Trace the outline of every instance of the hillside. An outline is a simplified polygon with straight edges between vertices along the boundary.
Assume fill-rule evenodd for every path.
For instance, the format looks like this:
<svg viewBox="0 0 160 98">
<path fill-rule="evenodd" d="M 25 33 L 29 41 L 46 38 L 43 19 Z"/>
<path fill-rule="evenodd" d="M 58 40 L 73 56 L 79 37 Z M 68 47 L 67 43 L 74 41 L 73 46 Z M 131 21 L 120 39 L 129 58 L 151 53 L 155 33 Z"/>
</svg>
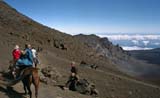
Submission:
<svg viewBox="0 0 160 98">
<path fill-rule="evenodd" d="M 45 26 L 18 12 L 3 1 L 0 1 L 0 40 L 1 38 L 0 47 L 0 52 L 1 56 L 0 61 L 0 71 L 8 70 L 7 69 L 9 65 L 9 61 L 12 59 L 11 52 L 15 44 L 19 44 L 23 50 L 25 43 L 30 43 L 37 48 L 43 49 L 39 54 L 39 58 L 41 63 L 39 66 L 40 69 L 49 66 L 56 69 L 60 73 L 61 77 L 59 79 L 58 84 L 64 84 L 68 78 L 69 74 L 69 65 L 71 61 L 75 61 L 77 66 L 83 61 L 89 64 L 94 64 L 100 67 L 96 71 L 88 67 L 78 66 L 79 72 L 79 76 L 88 80 L 96 85 L 96 87 L 100 94 L 99 97 L 102 98 L 159 98 L 160 96 L 159 92 L 160 88 L 157 86 L 139 81 L 132 77 L 132 78 L 124 73 L 125 71 L 120 70 L 121 64 L 129 64 L 129 60 L 133 61 L 131 65 L 134 63 L 140 62 L 130 58 L 129 57 L 126 52 L 121 49 L 121 47 L 112 45 L 106 38 L 102 39 L 96 36 L 91 35 L 86 37 L 84 36 L 72 36 L 56 30 Z M 39 94 L 39 98 L 54 98 L 52 97 L 59 98 L 91 98 L 91 96 L 83 95 L 78 93 L 65 90 L 64 91 L 57 87 L 41 83 Z M 14 89 L 8 89 L 5 87 L 0 87 L 0 96 L 4 98 L 22 98 L 22 85 L 19 83 L 12 88 Z M 98 43 L 99 45 L 96 49 L 95 47 Z"/>
<path fill-rule="evenodd" d="M 107 61 L 115 65 L 111 65 L 115 67 L 113 69 L 117 68 L 117 69 L 124 73 L 132 76 L 144 78 L 145 75 L 145 79 L 152 77 L 152 76 L 159 77 L 160 73 L 160 71 L 159 73 L 160 67 L 155 65 L 154 66 L 155 62 L 153 62 L 157 60 L 156 58 L 155 60 L 158 50 L 157 48 L 154 53 L 153 55 L 152 53 L 152 57 L 155 57 L 152 63 L 146 62 L 143 60 L 142 59 L 149 58 L 147 55 L 150 53 L 146 53 L 145 55 L 141 55 L 141 59 L 135 58 L 131 55 L 134 51 L 126 51 L 122 49 L 119 45 L 114 45 L 107 39 L 109 38 L 101 38 L 95 35 L 86 35 L 80 34 L 75 36 L 77 39 L 78 40 L 82 42 L 86 45 L 94 50 L 97 57 L 103 59 L 101 58 L 106 58 L 105 62 L 106 61 Z M 140 51 L 139 52 L 137 51 L 139 54 L 144 53 Z M 103 69 L 102 69 L 100 70 L 107 71 Z M 157 53 L 155 56 L 155 52 Z M 136 51 L 134 52 L 136 53 Z"/>
</svg>

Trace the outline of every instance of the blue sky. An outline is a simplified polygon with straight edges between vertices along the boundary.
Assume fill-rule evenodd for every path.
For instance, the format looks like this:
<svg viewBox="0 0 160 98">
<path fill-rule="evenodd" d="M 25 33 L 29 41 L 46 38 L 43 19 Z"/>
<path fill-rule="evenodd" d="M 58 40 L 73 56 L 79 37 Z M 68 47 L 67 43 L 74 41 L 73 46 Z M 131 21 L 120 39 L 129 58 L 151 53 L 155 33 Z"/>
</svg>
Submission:
<svg viewBox="0 0 160 98">
<path fill-rule="evenodd" d="M 114 33 L 120 32 L 125 33 L 156 33 L 160 32 L 160 8 L 159 3 L 160 5 L 160 0 L 5 0 L 7 3 L 16 9 L 20 12 L 37 21 L 43 24 L 59 30 L 68 33 L 72 34 L 79 33 L 109 33 L 107 32 Z"/>
</svg>

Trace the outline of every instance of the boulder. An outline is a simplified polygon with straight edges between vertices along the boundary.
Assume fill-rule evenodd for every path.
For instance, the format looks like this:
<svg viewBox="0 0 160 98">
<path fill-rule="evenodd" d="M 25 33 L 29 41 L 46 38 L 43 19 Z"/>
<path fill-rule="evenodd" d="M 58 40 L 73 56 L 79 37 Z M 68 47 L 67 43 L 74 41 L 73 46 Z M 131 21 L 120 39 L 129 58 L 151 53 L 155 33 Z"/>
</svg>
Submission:
<svg viewBox="0 0 160 98">
<path fill-rule="evenodd" d="M 44 68 L 41 70 L 40 80 L 44 83 L 47 84 L 51 84 L 52 85 L 56 84 L 60 77 L 62 77 L 62 76 L 56 69 L 56 68 L 49 66 Z"/>
</svg>

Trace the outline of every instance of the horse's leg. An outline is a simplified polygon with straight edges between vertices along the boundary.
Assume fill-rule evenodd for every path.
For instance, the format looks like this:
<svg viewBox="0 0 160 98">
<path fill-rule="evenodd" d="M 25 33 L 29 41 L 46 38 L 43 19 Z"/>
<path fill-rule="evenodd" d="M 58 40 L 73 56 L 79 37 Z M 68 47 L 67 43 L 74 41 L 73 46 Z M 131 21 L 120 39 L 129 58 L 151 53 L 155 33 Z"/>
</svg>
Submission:
<svg viewBox="0 0 160 98">
<path fill-rule="evenodd" d="M 26 76 L 26 85 L 30 98 L 32 98 L 32 92 L 30 86 L 31 88 L 31 82 L 32 84 L 31 80 L 32 81 L 30 77 L 32 76 Z"/>
<path fill-rule="evenodd" d="M 32 98 L 32 92 L 30 86 L 32 85 L 27 84 L 27 90 L 28 88 L 30 98 Z"/>
<path fill-rule="evenodd" d="M 38 93 L 40 78 L 39 80 L 38 72 L 34 72 L 32 76 L 33 80 L 32 78 L 32 81 L 35 87 L 35 97 L 38 98 Z"/>
<path fill-rule="evenodd" d="M 38 94 L 39 84 L 39 77 L 35 79 L 35 84 L 34 82 L 35 88 L 35 97 L 38 98 Z"/>
<path fill-rule="evenodd" d="M 35 84 L 34 82 L 35 90 L 35 97 L 37 98 L 38 96 L 39 83 L 39 82 L 38 80 Z"/>
<path fill-rule="evenodd" d="M 26 83 L 26 79 L 24 79 L 22 80 L 24 91 L 25 91 L 25 95 L 27 95 L 27 90 Z"/>
<path fill-rule="evenodd" d="M 32 95 L 31 86 L 33 79 L 32 80 L 32 75 L 30 75 L 29 78 L 29 83 L 28 81 L 29 85 L 30 91 L 29 89 L 30 93 L 30 98 L 32 98 Z"/>
</svg>

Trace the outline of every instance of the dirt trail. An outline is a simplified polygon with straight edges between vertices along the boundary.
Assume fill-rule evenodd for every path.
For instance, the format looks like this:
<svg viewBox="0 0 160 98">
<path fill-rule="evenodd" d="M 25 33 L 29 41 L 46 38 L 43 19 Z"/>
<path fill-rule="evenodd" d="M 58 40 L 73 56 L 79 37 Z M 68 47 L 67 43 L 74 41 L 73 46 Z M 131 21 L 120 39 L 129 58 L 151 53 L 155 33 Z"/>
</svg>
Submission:
<svg viewBox="0 0 160 98">
<path fill-rule="evenodd" d="M 67 90 L 63 90 L 57 87 L 49 86 L 46 85 L 41 83 L 40 85 L 39 94 L 38 98 L 92 98 L 89 96 L 83 95 L 78 93 Z M 17 84 L 11 88 L 1 87 L 0 88 L 0 97 L 3 98 L 25 98 L 25 95 L 23 94 L 24 92 L 22 83 L 19 83 Z M 34 87 L 32 84 L 31 90 L 32 88 L 32 93 L 33 93 L 32 97 L 35 98 L 34 95 Z"/>
</svg>

